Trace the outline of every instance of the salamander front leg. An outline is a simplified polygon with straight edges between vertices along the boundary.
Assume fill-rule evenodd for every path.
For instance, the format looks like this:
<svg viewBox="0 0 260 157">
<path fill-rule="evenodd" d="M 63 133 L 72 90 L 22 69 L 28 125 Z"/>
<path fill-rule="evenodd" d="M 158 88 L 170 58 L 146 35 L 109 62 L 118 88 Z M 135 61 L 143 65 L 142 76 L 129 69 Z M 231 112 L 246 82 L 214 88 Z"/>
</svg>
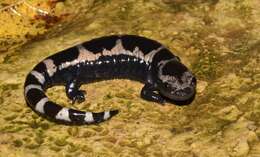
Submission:
<svg viewBox="0 0 260 157">
<path fill-rule="evenodd" d="M 73 104 L 74 104 L 76 100 L 79 103 L 83 102 L 84 100 L 85 102 L 85 96 L 83 95 L 87 93 L 83 90 L 79 90 L 80 85 L 78 84 L 76 80 L 71 80 L 73 81 L 69 81 L 66 85 L 66 93 L 68 98 L 71 99 Z"/>
<path fill-rule="evenodd" d="M 151 84 L 144 84 L 146 85 L 142 88 L 141 93 L 141 97 L 146 100 L 155 102 L 163 104 L 165 103 L 165 99 L 160 95 L 159 94 L 154 92 L 155 91 L 156 91 L 155 87 Z"/>
</svg>

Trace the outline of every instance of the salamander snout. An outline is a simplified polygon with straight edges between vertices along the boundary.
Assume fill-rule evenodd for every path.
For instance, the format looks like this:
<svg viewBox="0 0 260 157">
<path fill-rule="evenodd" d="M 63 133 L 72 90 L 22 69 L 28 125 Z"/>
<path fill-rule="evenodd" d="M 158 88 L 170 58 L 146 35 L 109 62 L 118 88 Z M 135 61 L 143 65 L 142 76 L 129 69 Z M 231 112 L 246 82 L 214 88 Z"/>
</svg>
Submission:
<svg viewBox="0 0 260 157">
<path fill-rule="evenodd" d="M 158 75 L 159 81 L 158 86 L 160 94 L 171 100 L 180 102 L 181 101 L 186 101 L 190 99 L 194 98 L 196 91 L 196 79 L 194 75 L 189 71 L 187 67 L 178 61 L 176 60 L 169 60 L 161 63 L 159 67 Z"/>
<path fill-rule="evenodd" d="M 170 87 L 171 93 L 172 94 L 168 95 L 169 98 L 176 101 L 185 101 L 192 98 L 192 96 L 193 98 L 196 92 L 196 80 L 194 76 L 191 80 L 192 81 L 186 80 L 188 81 L 184 83 L 180 83 L 179 86 L 179 88 L 174 87 Z"/>
</svg>

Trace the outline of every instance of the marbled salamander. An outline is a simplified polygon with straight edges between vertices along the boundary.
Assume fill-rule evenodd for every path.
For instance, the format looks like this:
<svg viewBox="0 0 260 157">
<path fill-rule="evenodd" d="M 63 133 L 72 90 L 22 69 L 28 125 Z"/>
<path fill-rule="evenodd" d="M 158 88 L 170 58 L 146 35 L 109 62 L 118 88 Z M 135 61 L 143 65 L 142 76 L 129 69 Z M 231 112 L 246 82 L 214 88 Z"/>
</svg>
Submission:
<svg viewBox="0 0 260 157">
<path fill-rule="evenodd" d="M 82 84 L 89 83 L 94 81 L 118 78 L 125 78 L 140 81 L 145 84 L 141 91 L 141 97 L 146 100 L 160 103 L 164 103 L 165 99 L 180 102 L 188 100 L 195 96 L 196 80 L 193 74 L 181 63 L 179 58 L 173 54 L 161 44 L 153 40 L 138 36 L 132 35 L 124 35 L 118 36 L 115 35 L 111 36 L 107 36 L 95 39 L 89 41 L 55 54 L 45 59 L 34 67 L 32 71 L 27 76 L 24 87 L 24 93 L 27 104 L 36 112 L 50 119 L 66 124 L 87 124 L 98 123 L 108 119 L 117 114 L 118 110 L 94 113 L 81 111 L 61 106 L 48 99 L 44 91 L 55 85 L 65 85 L 67 97 L 73 101 L 84 102 L 84 91 L 78 89 Z"/>
</svg>

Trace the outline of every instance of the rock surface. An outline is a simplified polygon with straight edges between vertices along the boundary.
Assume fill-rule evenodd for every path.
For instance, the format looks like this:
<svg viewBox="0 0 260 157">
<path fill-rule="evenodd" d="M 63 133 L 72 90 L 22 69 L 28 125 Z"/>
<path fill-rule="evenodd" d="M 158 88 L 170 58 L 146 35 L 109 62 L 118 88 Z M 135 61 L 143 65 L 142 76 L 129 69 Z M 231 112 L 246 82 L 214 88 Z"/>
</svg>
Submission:
<svg viewBox="0 0 260 157">
<path fill-rule="evenodd" d="M 60 157 L 78 156 L 121 157 L 245 157 L 260 157 L 260 151 L 260 76 L 260 49 L 259 45 L 260 33 L 260 4 L 258 0 L 244 1 L 232 0 L 228 1 L 222 0 L 187 1 L 183 0 L 134 0 L 122 1 L 118 0 L 100 1 L 87 0 L 75 1 L 45 1 L 37 0 L 27 1 L 30 5 L 23 4 L 13 7 L 7 5 L 20 1 L 5 0 L 0 2 L 0 29 L 0 125 L 0 156 L 16 156 L 37 157 L 41 156 Z M 198 81 L 198 89 L 196 99 L 188 106 L 176 106 L 169 103 L 163 106 L 142 100 L 139 95 L 142 85 L 140 83 L 127 80 L 116 80 L 99 82 L 82 86 L 82 88 L 88 92 L 87 101 L 80 104 L 71 105 L 65 95 L 64 87 L 53 87 L 47 93 L 51 99 L 63 105 L 83 110 L 100 111 L 115 108 L 120 109 L 120 114 L 114 118 L 99 125 L 81 126 L 64 126 L 49 121 L 35 114 L 25 103 L 23 95 L 23 85 L 25 77 L 32 67 L 44 58 L 56 52 L 86 40 L 109 34 L 138 34 L 157 40 L 169 47 L 196 74 Z M 62 17 L 60 21 L 55 21 L 56 17 L 40 16 L 36 21 L 37 13 L 25 11 L 30 6 L 45 10 L 58 17 Z M 19 16 L 15 11 L 27 16 L 27 20 Z M 51 20 L 48 25 L 45 20 Z"/>
</svg>

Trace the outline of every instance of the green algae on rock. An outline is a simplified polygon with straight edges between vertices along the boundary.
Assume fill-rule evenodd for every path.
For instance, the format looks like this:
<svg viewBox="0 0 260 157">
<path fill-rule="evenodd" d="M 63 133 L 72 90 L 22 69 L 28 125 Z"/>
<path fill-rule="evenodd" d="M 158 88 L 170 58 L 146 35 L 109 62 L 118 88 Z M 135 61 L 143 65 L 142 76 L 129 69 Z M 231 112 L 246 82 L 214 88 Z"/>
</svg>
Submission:
<svg viewBox="0 0 260 157">
<path fill-rule="evenodd" d="M 1 108 L 0 113 L 0 156 L 62 156 L 111 156 L 130 157 L 134 156 L 191 157 L 197 156 L 204 157 L 212 156 L 219 157 L 260 157 L 260 121 L 259 61 L 260 13 L 258 0 L 233 0 L 229 1 L 219 0 L 194 0 L 190 1 L 178 0 L 153 0 L 149 1 L 137 0 L 121 1 L 117 0 L 101 1 L 86 0 L 82 1 L 52 1 L 44 1 L 32 0 L 27 2 L 35 8 L 39 2 L 42 10 L 53 11 L 54 15 L 58 17 L 62 16 L 62 21 L 56 21 L 56 17 L 35 17 L 35 12 L 26 12 L 26 6 L 21 5 L 14 8 L 20 13 L 25 13 L 30 17 L 24 18 L 14 13 L 10 7 L 7 11 L 0 10 L 1 25 L 0 34 L 0 99 Z M 76 104 L 72 106 L 65 96 L 63 87 L 56 87 L 48 90 L 48 94 L 52 99 L 64 105 L 81 109 L 95 111 L 100 111 L 105 109 L 116 108 L 120 110 L 120 114 L 109 121 L 96 126 L 64 126 L 45 120 L 34 113 L 26 106 L 23 96 L 23 89 L 24 77 L 30 69 L 42 59 L 56 52 L 74 45 L 83 41 L 110 34 L 137 34 L 152 38 L 165 44 L 179 56 L 185 64 L 189 66 L 197 76 L 198 80 L 197 96 L 191 105 L 179 107 L 171 104 L 161 105 L 144 101 L 139 96 L 142 84 L 126 80 L 105 81 L 86 85 L 81 88 L 87 91 L 87 101 L 81 104 Z M 1 8 L 9 5 L 15 1 L 8 0 L 4 6 L 0 1 Z M 46 20 L 51 24 L 46 26 Z"/>
</svg>

